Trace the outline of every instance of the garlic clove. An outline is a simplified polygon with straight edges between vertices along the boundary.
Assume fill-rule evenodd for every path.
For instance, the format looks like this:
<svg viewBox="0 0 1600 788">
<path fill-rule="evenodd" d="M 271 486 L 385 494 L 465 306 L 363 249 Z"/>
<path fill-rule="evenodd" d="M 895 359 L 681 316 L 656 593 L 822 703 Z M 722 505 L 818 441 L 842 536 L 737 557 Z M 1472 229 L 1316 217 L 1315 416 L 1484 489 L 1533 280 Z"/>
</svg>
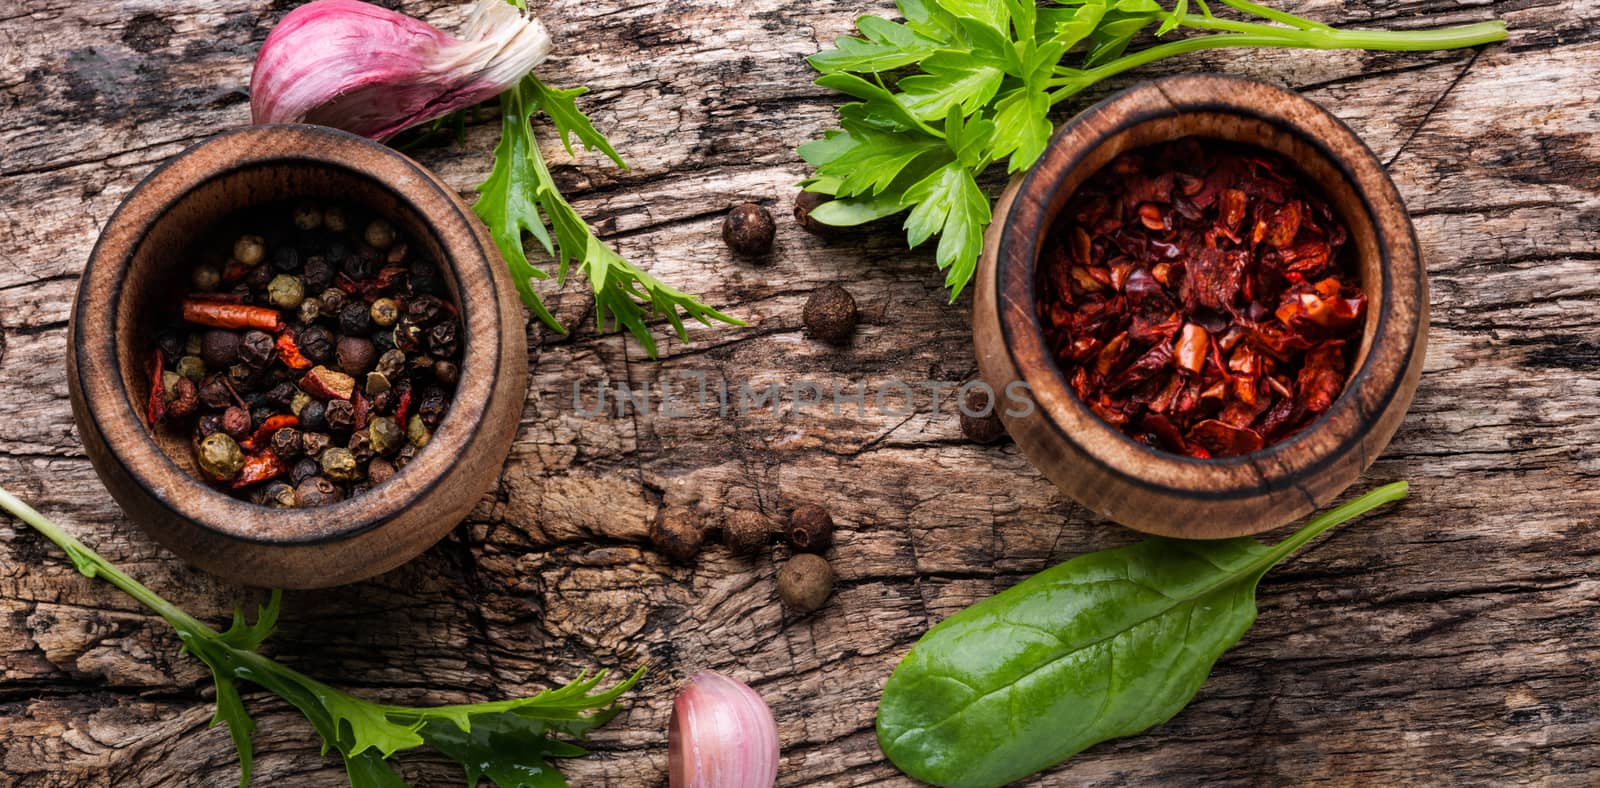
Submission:
<svg viewBox="0 0 1600 788">
<path fill-rule="evenodd" d="M 754 690 L 744 684 L 712 671 L 701 671 L 693 676 L 676 697 L 669 725 L 669 783 L 671 788 L 770 788 L 776 781 L 779 752 L 776 724 L 768 706 Z"/>
<path fill-rule="evenodd" d="M 460 39 L 419 20 L 357 0 L 315 0 L 290 12 L 272 30 L 258 55 L 251 80 L 252 118 L 255 123 L 310 123 L 335 127 L 382 141 L 404 129 L 491 98 L 508 89 L 547 57 L 551 49 L 550 35 L 538 20 L 502 0 L 478 0 Z"/>
</svg>

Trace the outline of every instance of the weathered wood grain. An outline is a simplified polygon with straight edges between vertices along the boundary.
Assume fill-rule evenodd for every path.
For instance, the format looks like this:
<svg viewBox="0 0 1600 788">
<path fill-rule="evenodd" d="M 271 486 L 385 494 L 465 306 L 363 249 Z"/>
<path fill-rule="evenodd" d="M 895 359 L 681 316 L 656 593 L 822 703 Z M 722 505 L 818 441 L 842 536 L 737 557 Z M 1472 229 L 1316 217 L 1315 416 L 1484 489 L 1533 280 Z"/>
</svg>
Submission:
<svg viewBox="0 0 1600 788">
<path fill-rule="evenodd" d="M 396 702 L 443 702 L 522 693 L 600 665 L 655 667 L 624 713 L 595 736 L 596 756 L 564 765 L 576 785 L 664 785 L 666 719 L 676 682 L 706 666 L 751 682 L 773 705 L 781 731 L 784 785 L 904 785 L 878 752 L 871 729 L 877 695 L 894 663 L 927 625 L 1060 559 L 1133 539 L 1061 498 L 1012 448 L 965 444 L 948 398 L 935 413 L 925 391 L 912 417 L 815 409 L 720 418 L 711 406 L 679 419 L 656 412 L 579 416 L 572 386 L 596 386 L 810 378 L 825 386 L 936 381 L 955 386 L 974 373 L 966 300 L 948 307 L 928 250 L 905 251 L 894 228 L 822 241 L 783 221 L 770 266 L 733 260 L 716 237 L 722 211 L 734 200 L 759 199 L 783 217 L 803 169 L 791 148 L 827 127 L 836 100 L 812 85 L 803 58 L 888 1 L 583 3 L 561 0 L 542 9 L 560 45 L 542 72 L 553 84 L 593 86 L 582 102 L 634 166 L 625 173 L 588 154 L 556 171 L 577 205 L 620 249 L 665 279 L 749 320 L 750 326 L 700 329 L 652 363 L 630 339 L 595 335 L 584 287 L 545 288 L 571 336 L 529 325 L 533 381 L 511 462 L 466 524 L 418 561 L 376 580 L 332 593 L 291 594 L 272 653 L 337 685 Z M 1156 732 L 1094 748 L 1033 784 L 1592 784 L 1600 756 L 1600 318 L 1600 6 L 1575 0 L 1283 0 L 1275 5 L 1331 21 L 1404 28 L 1504 17 L 1512 41 L 1474 54 L 1211 52 L 1149 70 L 1084 97 L 1084 104 L 1137 77 L 1191 68 L 1240 73 L 1297 87 L 1347 121 L 1387 164 L 1411 210 L 1433 279 L 1433 323 L 1426 372 L 1409 417 L 1368 480 L 1411 479 L 1414 495 L 1398 508 L 1336 533 L 1265 579 L 1258 626 L 1222 661 L 1194 704 Z M 104 493 L 77 443 L 65 394 L 65 321 L 78 274 L 101 225 L 123 195 L 157 163 L 205 135 L 249 121 L 245 90 L 253 51 L 292 2 L 0 0 L 0 403 L 0 481 L 174 601 L 213 621 L 256 596 L 190 569 L 140 535 Z M 8 520 L 0 523 L 0 783 L 31 785 L 233 785 L 236 763 L 225 732 L 209 728 L 208 678 L 158 620 L 103 585 L 78 577 L 49 543 Z M 648 548 L 644 525 L 661 504 L 688 504 L 713 520 L 731 506 L 778 512 L 805 500 L 828 504 L 842 528 L 831 557 L 842 580 L 822 612 L 795 618 L 776 603 L 774 557 L 735 559 L 714 548 L 692 567 L 674 565 Z M 331 785 L 343 776 L 287 705 L 247 692 L 258 722 L 256 768 L 260 784 Z M 852 348 L 832 351 L 803 339 L 798 314 L 811 288 L 842 281 L 862 304 L 863 325 Z M 470 126 L 463 149 L 444 143 L 414 153 L 465 192 L 487 175 L 496 129 L 488 122 Z M 452 784 L 448 763 L 420 756 L 402 761 L 414 782 Z M 397 3 L 407 12 L 444 21 L 462 18 L 451 0 Z"/>
</svg>

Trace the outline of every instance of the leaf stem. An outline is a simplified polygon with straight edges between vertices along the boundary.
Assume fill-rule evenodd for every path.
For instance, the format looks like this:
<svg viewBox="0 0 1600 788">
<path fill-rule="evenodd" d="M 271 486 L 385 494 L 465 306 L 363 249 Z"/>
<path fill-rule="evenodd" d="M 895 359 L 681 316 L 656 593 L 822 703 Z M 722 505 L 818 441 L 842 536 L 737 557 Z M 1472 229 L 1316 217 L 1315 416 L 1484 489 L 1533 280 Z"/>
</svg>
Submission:
<svg viewBox="0 0 1600 788">
<path fill-rule="evenodd" d="M 1328 529 L 1348 521 L 1382 505 L 1405 498 L 1409 489 L 1409 483 L 1401 481 L 1379 487 L 1358 498 L 1326 512 L 1314 519 L 1295 533 L 1272 547 L 1261 559 L 1262 572 L 1271 567 Z"/>
<path fill-rule="evenodd" d="M 1333 29 L 1331 26 L 1258 4 L 1249 0 L 1221 0 L 1223 4 L 1256 16 L 1286 24 L 1299 29 Z M 1206 17 L 1211 18 L 1208 8 Z"/>
<path fill-rule="evenodd" d="M 0 507 L 30 526 L 64 550 L 80 573 L 87 577 L 103 579 L 131 596 L 161 616 L 181 632 L 187 631 L 203 637 L 215 638 L 219 634 L 210 627 L 167 601 L 85 546 L 73 536 L 0 486 Z"/>
</svg>

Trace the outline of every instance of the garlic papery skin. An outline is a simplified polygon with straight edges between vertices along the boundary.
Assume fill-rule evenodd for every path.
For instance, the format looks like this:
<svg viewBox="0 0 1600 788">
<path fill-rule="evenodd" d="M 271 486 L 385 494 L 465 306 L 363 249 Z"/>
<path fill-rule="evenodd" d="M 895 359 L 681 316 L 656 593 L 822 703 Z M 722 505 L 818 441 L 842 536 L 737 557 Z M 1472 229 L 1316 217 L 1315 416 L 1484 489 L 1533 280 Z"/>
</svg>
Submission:
<svg viewBox="0 0 1600 788">
<path fill-rule="evenodd" d="M 712 671 L 701 671 L 693 676 L 676 697 L 669 725 L 669 788 L 770 788 L 776 781 L 779 752 L 776 724 L 769 707 L 754 690 L 744 684 Z"/>
<path fill-rule="evenodd" d="M 252 113 L 254 123 L 309 123 L 334 127 L 382 141 L 407 128 L 494 97 L 510 88 L 548 56 L 552 39 L 540 21 L 502 0 L 478 0 L 461 39 L 414 18 L 357 0 L 316 0 L 290 12 L 272 30 L 258 54 L 250 85 Z"/>
</svg>

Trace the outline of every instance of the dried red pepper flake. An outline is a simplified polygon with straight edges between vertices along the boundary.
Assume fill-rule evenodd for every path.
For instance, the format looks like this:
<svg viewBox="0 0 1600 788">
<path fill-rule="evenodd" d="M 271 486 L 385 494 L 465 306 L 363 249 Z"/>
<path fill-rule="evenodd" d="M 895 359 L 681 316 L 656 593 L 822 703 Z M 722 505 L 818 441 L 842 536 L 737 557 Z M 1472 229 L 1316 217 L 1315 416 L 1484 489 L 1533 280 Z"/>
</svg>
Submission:
<svg viewBox="0 0 1600 788">
<path fill-rule="evenodd" d="M 163 378 L 164 364 L 164 354 L 158 347 L 153 353 L 150 366 L 151 370 L 151 380 L 146 407 L 147 422 L 152 428 L 164 420 L 166 413 L 167 405 Z"/>
<path fill-rule="evenodd" d="M 305 370 L 314 366 L 313 362 L 302 354 L 292 332 L 286 331 L 277 337 L 276 346 L 278 358 L 289 368 L 295 370 Z"/>
<path fill-rule="evenodd" d="M 277 430 L 288 427 L 296 427 L 300 424 L 298 417 L 291 414 L 277 414 L 267 418 L 249 437 L 240 443 L 240 447 L 250 452 L 266 443 Z"/>
<path fill-rule="evenodd" d="M 277 454 L 269 449 L 245 456 L 244 464 L 239 474 L 230 485 L 236 489 L 260 483 L 284 475 L 289 469 Z"/>
<path fill-rule="evenodd" d="M 1062 211 L 1040 258 L 1037 311 L 1046 341 L 1075 394 L 1092 412 L 1137 440 L 1165 451 L 1200 458 L 1238 456 L 1286 440 L 1331 407 L 1344 388 L 1366 315 L 1366 303 L 1347 248 L 1349 234 L 1325 199 L 1287 161 L 1267 151 L 1188 137 L 1175 142 L 1124 153 L 1083 184 Z"/>
<path fill-rule="evenodd" d="M 277 309 L 221 301 L 186 298 L 182 303 L 182 317 L 187 322 L 223 329 L 233 329 L 250 328 L 275 333 L 285 328 L 281 315 Z"/>
</svg>

